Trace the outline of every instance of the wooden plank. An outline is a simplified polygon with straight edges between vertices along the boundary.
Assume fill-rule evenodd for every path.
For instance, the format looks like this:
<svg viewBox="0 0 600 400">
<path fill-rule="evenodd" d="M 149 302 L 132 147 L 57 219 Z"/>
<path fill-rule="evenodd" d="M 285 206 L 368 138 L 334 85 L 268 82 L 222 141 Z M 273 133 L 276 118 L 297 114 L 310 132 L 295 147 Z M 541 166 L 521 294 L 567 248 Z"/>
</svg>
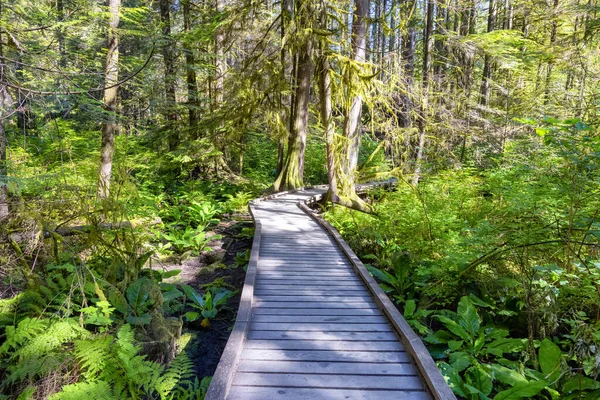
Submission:
<svg viewBox="0 0 600 400">
<path fill-rule="evenodd" d="M 278 339 L 301 340 L 309 340 L 332 341 L 343 340 L 348 341 L 352 340 L 361 341 L 367 341 L 374 342 L 381 341 L 398 340 L 396 333 L 391 331 L 385 332 L 325 332 L 313 331 L 309 332 L 287 331 L 271 331 L 249 330 L 247 336 L 248 339 L 278 340 Z"/>
<path fill-rule="evenodd" d="M 361 363 L 369 362 L 378 363 L 411 363 L 411 358 L 406 352 L 394 352 L 390 351 L 380 352 L 356 351 L 330 351 L 308 350 L 276 350 L 254 349 L 244 349 L 241 356 L 241 360 L 252 360 L 275 361 L 281 360 L 288 361 L 336 362 Z"/>
<path fill-rule="evenodd" d="M 327 285 L 330 282 L 358 282 L 362 284 L 362 281 L 357 276 L 350 272 L 345 271 L 335 272 L 330 274 L 324 273 L 317 273 L 308 275 L 304 273 L 295 271 L 291 272 L 264 272 L 262 271 L 257 274 L 257 280 L 268 283 L 278 283 L 283 281 L 298 284 L 312 284 L 322 282 Z"/>
<path fill-rule="evenodd" d="M 312 261 L 301 261 L 279 260 L 273 259 L 267 260 L 261 259 L 259 267 L 261 269 L 271 267 L 282 267 L 284 266 L 298 268 L 313 268 L 332 269 L 339 268 L 350 269 L 351 265 L 348 261 L 322 261 L 318 262 Z"/>
<path fill-rule="evenodd" d="M 377 309 L 367 309 L 361 308 L 357 309 L 351 308 L 314 308 L 316 309 L 308 308 L 274 308 L 254 307 L 252 313 L 255 315 L 314 315 L 333 316 L 337 315 L 354 316 L 361 316 L 384 315 Z"/>
<path fill-rule="evenodd" d="M 239 386 L 257 386 L 288 387 L 305 388 L 309 387 L 320 388 L 342 388 L 373 389 L 378 390 L 385 389 L 408 390 L 423 390 L 424 388 L 420 378 L 416 376 L 376 376 L 354 375 L 331 375 L 309 374 L 289 374 L 269 373 L 237 372 L 234 377 L 233 384 Z"/>
<path fill-rule="evenodd" d="M 332 323 L 317 323 L 313 324 L 309 323 L 269 323 L 253 322 L 250 329 L 257 330 L 284 331 L 327 331 L 350 332 L 367 332 L 392 331 L 391 327 L 388 323 L 382 324 L 357 324 L 353 323 L 345 324 L 340 323 L 336 324 Z"/>
<path fill-rule="evenodd" d="M 252 319 L 253 322 L 258 323 L 307 323 L 314 324 L 329 323 L 334 324 L 342 323 L 346 324 L 350 323 L 361 324 L 382 324 L 387 322 L 387 318 L 383 315 L 361 316 L 320 316 L 308 315 L 310 316 L 302 315 L 269 315 L 255 314 Z"/>
<path fill-rule="evenodd" d="M 319 291 L 313 290 L 312 291 L 308 290 L 303 291 L 301 290 L 287 290 L 283 292 L 279 290 L 263 290 L 259 291 L 254 291 L 254 296 L 264 299 L 269 298 L 269 296 L 287 296 L 288 298 L 297 297 L 303 297 L 299 301 L 310 300 L 316 300 L 321 299 L 325 300 L 338 297 L 359 297 L 362 299 L 368 298 L 368 293 L 366 290 L 360 291 L 353 291 L 337 290 L 333 291 L 323 290 Z"/>
<path fill-rule="evenodd" d="M 282 281 L 282 280 L 275 282 L 263 279 L 257 279 L 256 289 L 279 290 L 297 290 L 303 288 L 319 290 L 331 289 L 333 290 L 352 289 L 360 289 L 365 290 L 364 285 L 358 281 L 321 281 L 311 282 L 307 281 L 301 282 L 297 282 L 293 280 Z"/>
<path fill-rule="evenodd" d="M 363 341 L 324 341 L 302 340 L 292 340 L 284 339 L 280 340 L 266 339 L 264 340 L 247 340 L 243 346 L 247 349 L 302 350 L 320 350 L 343 351 L 404 351 L 404 347 L 397 340 L 391 341 L 381 341 L 377 342 Z"/>
<path fill-rule="evenodd" d="M 302 306 L 306 306 L 306 302 L 310 301 L 315 302 L 344 303 L 361 302 L 369 302 L 373 299 L 368 295 L 346 296 L 321 296 L 299 295 L 286 296 L 281 294 L 277 295 L 268 295 L 266 294 L 260 295 L 254 294 L 258 301 L 279 302 L 303 302 Z"/>
<path fill-rule="evenodd" d="M 243 372 L 268 372 L 291 373 L 307 373 L 330 374 L 347 374 L 370 375 L 418 375 L 417 369 L 411 364 L 359 363 L 329 362 L 277 361 L 268 361 L 242 360 L 238 366 L 238 371 Z"/>
<path fill-rule="evenodd" d="M 333 290 L 329 289 L 323 290 L 308 290 L 310 289 L 302 290 L 271 290 L 262 289 L 258 290 L 255 290 L 255 296 L 262 297 L 271 295 L 272 296 L 280 295 L 287 296 L 301 296 L 318 297 L 323 298 L 335 296 L 349 296 L 353 297 L 360 296 L 368 296 L 368 292 L 366 289 L 352 290 Z"/>
<path fill-rule="evenodd" d="M 313 274 L 346 273 L 353 273 L 353 270 L 349 264 L 308 264 L 286 263 L 280 262 L 282 263 L 270 264 L 260 264 L 258 268 L 258 272 L 280 272 L 284 273 L 291 272 L 305 274 L 305 276 L 309 276 L 308 274 Z"/>
<path fill-rule="evenodd" d="M 378 309 L 376 305 L 369 301 L 354 300 L 354 298 L 350 298 L 345 301 L 306 301 L 299 302 L 289 301 L 271 301 L 263 299 L 255 299 L 252 305 L 256 308 L 273 308 L 296 309 L 306 309 L 304 308 L 317 309 L 321 308 L 328 309 L 335 309 L 333 308 L 345 309 L 349 308 L 356 309 Z"/>
<path fill-rule="evenodd" d="M 354 390 L 345 388 L 341 389 L 307 388 L 287 388 L 264 387 L 232 386 L 230 400 L 266 400 L 291 399 L 314 400 L 430 400 L 431 396 L 427 393 L 423 391 L 367 390 L 359 389 Z"/>
</svg>

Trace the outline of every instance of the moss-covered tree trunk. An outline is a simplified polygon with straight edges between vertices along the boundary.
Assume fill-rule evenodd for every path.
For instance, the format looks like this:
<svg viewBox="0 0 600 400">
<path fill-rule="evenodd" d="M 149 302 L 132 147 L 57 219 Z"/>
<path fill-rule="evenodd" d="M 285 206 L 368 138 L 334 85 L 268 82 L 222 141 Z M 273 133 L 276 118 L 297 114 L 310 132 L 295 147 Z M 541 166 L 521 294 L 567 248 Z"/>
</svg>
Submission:
<svg viewBox="0 0 600 400">
<path fill-rule="evenodd" d="M 351 99 L 349 105 L 345 110 L 344 120 L 343 143 L 342 150 L 339 155 L 338 164 L 335 169 L 338 195 L 337 203 L 355 209 L 367 212 L 371 211 L 371 207 L 359 198 L 355 190 L 357 164 L 362 133 L 360 123 L 362 106 L 363 102 L 358 74 L 363 68 L 366 61 L 366 54 L 369 8 L 369 0 L 356 0 L 354 9 L 352 27 L 352 59 L 356 68 L 348 68 L 348 85 L 347 92 Z"/>
<path fill-rule="evenodd" d="M 423 163 L 426 134 L 428 106 L 431 74 L 432 70 L 432 54 L 434 46 L 433 28 L 434 20 L 434 13 L 435 5 L 434 0 L 428 0 L 427 4 L 426 19 L 426 25 L 424 31 L 423 43 L 424 47 L 423 54 L 423 91 L 418 123 L 419 135 L 419 140 L 412 183 L 416 185 L 419 180 Z"/>
<path fill-rule="evenodd" d="M 282 169 L 273 186 L 275 192 L 295 189 L 303 186 L 304 159 L 309 113 L 310 84 L 313 71 L 313 65 L 311 57 L 312 49 L 312 37 L 306 33 L 311 10 L 310 2 L 297 2 L 298 30 L 305 36 L 300 39 L 295 80 L 296 84 L 295 93 L 293 100 L 294 104 L 293 108 L 291 129 L 288 144 L 286 159 Z"/>
<path fill-rule="evenodd" d="M 332 118 L 331 79 L 331 67 L 328 57 L 329 49 L 326 40 L 322 40 L 320 44 L 319 73 L 320 120 L 323 126 L 326 145 L 326 152 L 329 190 L 325 198 L 325 202 L 339 202 L 339 198 L 337 194 L 337 181 L 335 171 L 335 159 L 334 126 Z M 321 14 L 320 25 L 323 30 L 327 29 L 327 11 L 325 2 L 321 1 Z"/>
<path fill-rule="evenodd" d="M 119 71 L 118 67 L 119 57 L 119 40 L 117 31 L 119 23 L 119 11 L 121 4 L 121 0 L 108 0 L 109 14 L 108 45 L 105 67 L 105 87 L 103 97 L 103 105 L 107 115 L 102 125 L 102 133 L 101 156 L 98 189 L 98 198 L 108 198 L 109 194 L 113 160 L 115 135 L 117 130 L 116 113 L 115 114 L 118 98 L 118 88 L 117 84 Z"/>
<path fill-rule="evenodd" d="M 199 120 L 199 97 L 197 83 L 197 77 L 195 67 L 196 61 L 194 55 L 193 47 L 191 45 L 191 37 L 187 37 L 184 43 L 186 66 L 186 75 L 188 94 L 188 111 L 189 125 L 193 132 L 194 137 L 197 135 L 197 127 Z M 183 4 L 184 28 L 186 33 L 190 34 L 192 27 L 191 10 L 191 0 L 185 0 L 181 3 Z"/>
<path fill-rule="evenodd" d="M 9 215 L 8 198 L 8 191 L 7 182 L 8 178 L 7 163 L 7 140 L 5 128 L 6 114 L 7 114 L 6 110 L 11 102 L 11 98 L 7 90 L 5 73 L 4 68 L 4 63 L 0 63 L 0 220 L 6 219 Z M 3 50 L 3 39 L 0 31 L 0 57 L 4 57 Z M 2 11 L 2 4 L 0 1 L 0 14 Z"/>
<path fill-rule="evenodd" d="M 162 27 L 163 37 L 162 54 L 164 65 L 164 84 L 166 105 L 168 125 L 167 126 L 168 133 L 167 139 L 170 151 L 174 149 L 179 145 L 179 137 L 176 125 L 177 118 L 176 103 L 176 74 L 174 46 L 171 35 L 171 23 L 170 16 L 171 0 L 159 0 L 160 18 Z"/>
</svg>

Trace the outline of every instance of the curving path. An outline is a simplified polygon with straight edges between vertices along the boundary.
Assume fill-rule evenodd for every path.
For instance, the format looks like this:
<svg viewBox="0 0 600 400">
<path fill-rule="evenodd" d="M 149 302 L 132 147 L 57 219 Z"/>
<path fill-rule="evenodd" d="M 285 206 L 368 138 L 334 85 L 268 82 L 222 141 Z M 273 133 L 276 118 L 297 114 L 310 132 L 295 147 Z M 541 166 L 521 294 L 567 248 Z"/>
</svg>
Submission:
<svg viewBox="0 0 600 400">
<path fill-rule="evenodd" d="M 250 208 L 255 220 L 256 228 L 250 261 L 237 320 L 206 397 L 207 400 L 231 399 L 236 400 L 304 399 L 318 400 L 357 399 L 456 399 L 422 343 L 336 231 L 319 217 L 315 216 L 304 204 L 323 196 L 326 188 L 322 187 L 281 194 L 252 202 Z"/>
</svg>

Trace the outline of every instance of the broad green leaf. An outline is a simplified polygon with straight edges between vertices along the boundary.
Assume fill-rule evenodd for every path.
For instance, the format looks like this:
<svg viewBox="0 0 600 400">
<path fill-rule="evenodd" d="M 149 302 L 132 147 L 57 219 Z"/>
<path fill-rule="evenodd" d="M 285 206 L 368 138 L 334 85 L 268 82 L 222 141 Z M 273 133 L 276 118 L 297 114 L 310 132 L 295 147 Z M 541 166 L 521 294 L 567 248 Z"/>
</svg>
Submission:
<svg viewBox="0 0 600 400">
<path fill-rule="evenodd" d="M 416 302 L 413 300 L 408 300 L 405 304 L 404 312 L 404 316 L 408 318 L 408 317 L 412 317 L 416 309 Z"/>
<path fill-rule="evenodd" d="M 126 290 L 126 296 L 129 304 L 138 314 L 146 306 L 149 301 L 149 288 L 155 283 L 148 278 L 144 277 L 138 279 L 129 285 Z"/>
<path fill-rule="evenodd" d="M 506 338 L 502 338 L 494 341 L 488 344 L 484 350 L 486 354 L 492 354 L 501 357 L 503 354 L 508 353 L 521 352 L 527 345 L 526 339 Z"/>
<path fill-rule="evenodd" d="M 201 308 L 204 307 L 205 303 L 204 299 L 191 287 L 188 285 L 183 285 L 182 287 L 187 298 L 188 298 L 194 302 L 197 306 Z"/>
<path fill-rule="evenodd" d="M 174 289 L 163 293 L 163 302 L 167 302 L 178 298 L 184 295 L 183 294 L 183 293 L 176 289 Z"/>
<path fill-rule="evenodd" d="M 471 368 L 467 371 L 471 385 L 478 389 L 482 393 L 487 396 L 491 393 L 493 388 L 491 376 L 480 366 L 478 365 Z"/>
<path fill-rule="evenodd" d="M 365 266 L 371 274 L 377 279 L 381 281 L 389 284 L 392 285 L 395 283 L 396 279 L 390 274 L 386 272 L 369 265 Z"/>
<path fill-rule="evenodd" d="M 184 314 L 184 317 L 187 321 L 192 322 L 197 320 L 200 316 L 201 315 L 197 312 L 188 312 Z"/>
<path fill-rule="evenodd" d="M 181 270 L 177 269 L 176 270 L 172 270 L 163 272 L 162 275 L 162 279 L 166 279 L 179 275 L 181 272 Z"/>
<path fill-rule="evenodd" d="M 457 336 L 458 336 L 466 342 L 470 342 L 472 338 L 470 336 L 465 329 L 454 321 L 444 316 L 436 315 L 436 317 L 440 322 L 444 324 L 447 329 Z"/>
<path fill-rule="evenodd" d="M 527 382 L 526 378 L 516 371 L 503 366 L 498 364 L 491 364 L 490 367 L 493 379 L 505 384 L 513 386 L 517 383 L 521 382 L 522 383 Z"/>
<path fill-rule="evenodd" d="M 464 341 L 461 340 L 461 341 L 452 340 L 448 342 L 448 346 L 450 350 L 451 351 L 455 351 L 461 347 L 464 342 Z"/>
<path fill-rule="evenodd" d="M 467 353 L 463 352 L 457 352 L 450 354 L 449 361 L 452 367 L 458 372 L 462 371 L 471 366 L 471 357 Z"/>
<path fill-rule="evenodd" d="M 458 307 L 457 312 L 459 319 L 459 323 L 468 333 L 469 331 L 471 337 L 473 337 L 478 333 L 480 326 L 480 318 L 475 307 L 471 302 L 467 296 L 461 297 Z"/>
<path fill-rule="evenodd" d="M 539 361 L 541 370 L 550 382 L 555 381 L 560 375 L 561 359 L 562 353 L 559 347 L 549 339 L 547 338 L 542 341 L 539 351 Z"/>
<path fill-rule="evenodd" d="M 446 381 L 454 393 L 462 397 L 466 397 L 466 394 L 464 390 L 464 384 L 461 377 L 455 369 L 450 365 L 444 362 L 438 364 L 439 369 Z"/>
<path fill-rule="evenodd" d="M 521 382 L 516 383 L 512 388 L 498 393 L 494 398 L 494 400 L 519 400 L 523 398 L 527 398 L 535 396 L 547 386 L 547 382 L 542 380 L 539 381 Z"/>
<path fill-rule="evenodd" d="M 566 394 L 576 390 L 582 391 L 585 390 L 593 390 L 600 389 L 600 382 L 596 380 L 589 378 L 579 374 L 577 374 L 564 383 L 562 387 L 562 392 Z"/>
</svg>

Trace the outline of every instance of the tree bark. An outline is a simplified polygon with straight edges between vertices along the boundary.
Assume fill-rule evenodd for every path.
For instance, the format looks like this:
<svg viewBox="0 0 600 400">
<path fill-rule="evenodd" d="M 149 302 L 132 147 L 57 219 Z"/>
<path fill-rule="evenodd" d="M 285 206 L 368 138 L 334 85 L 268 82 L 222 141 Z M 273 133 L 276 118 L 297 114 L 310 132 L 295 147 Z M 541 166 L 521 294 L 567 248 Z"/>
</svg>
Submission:
<svg viewBox="0 0 600 400">
<path fill-rule="evenodd" d="M 482 105 L 487 107 L 489 105 L 490 95 L 490 83 L 492 75 L 492 60 L 489 54 L 486 52 L 484 59 L 484 66 L 481 86 L 479 103 Z M 487 29 L 488 33 L 492 32 L 495 28 L 496 18 L 496 0 L 489 0 L 488 20 Z"/>
<path fill-rule="evenodd" d="M 293 117 L 293 126 L 289 136 L 287 156 L 282 170 L 275 182 L 272 188 L 276 191 L 292 190 L 303 186 L 304 159 L 309 113 L 308 109 L 310 94 L 310 84 L 313 70 L 313 66 L 311 58 L 312 48 L 312 37 L 306 37 L 299 45 L 296 72 L 296 85 L 294 98 Z M 307 1 L 297 1 L 298 27 L 299 30 L 309 28 L 309 19 L 311 12 L 311 4 Z"/>
<path fill-rule="evenodd" d="M 552 18 L 552 22 L 550 38 L 550 50 L 554 52 L 553 48 L 556 42 L 556 38 L 558 23 L 557 11 L 558 11 L 559 0 L 553 0 Z M 551 78 L 553 70 L 554 64 L 553 58 L 550 58 L 547 65 L 547 70 L 545 86 L 544 95 L 544 104 L 548 106 L 550 99 L 550 94 Z"/>
<path fill-rule="evenodd" d="M 424 41 L 423 64 L 423 96 L 418 124 L 419 132 L 419 141 L 415 163 L 415 168 L 412 181 L 413 185 L 417 185 L 420 177 L 424 155 L 427 121 L 428 103 L 432 65 L 431 61 L 434 44 L 433 36 L 434 12 L 435 5 L 434 0 L 428 0 L 427 5 L 427 10 L 426 25 L 424 29 Z"/>
<path fill-rule="evenodd" d="M 105 88 L 103 98 L 103 106 L 106 113 L 105 119 L 102 126 L 102 141 L 100 155 L 101 155 L 98 188 L 98 197 L 104 199 L 109 198 L 114 150 L 114 145 L 115 135 L 117 131 L 116 112 L 118 101 L 118 86 L 115 86 L 118 81 L 119 69 L 118 65 L 119 59 L 119 39 L 117 31 L 119 23 L 119 12 L 121 4 L 121 0 L 107 0 L 109 9 L 108 40 L 108 47 L 105 66 Z"/>
<path fill-rule="evenodd" d="M 331 81 L 330 63 L 328 57 L 329 50 L 325 41 L 321 41 L 320 46 L 319 69 L 319 86 L 320 108 L 320 118 L 324 129 L 326 148 L 327 167 L 329 188 L 325 200 L 327 202 L 339 202 L 339 198 L 337 194 L 337 183 L 335 169 L 335 157 L 334 128 L 332 116 Z M 321 4 L 321 30 L 327 30 L 327 13 L 326 6 L 323 1 Z"/>
<path fill-rule="evenodd" d="M 400 123 L 402 127 L 407 128 L 411 127 L 412 100 L 409 94 L 412 90 L 414 82 L 415 51 L 416 33 L 415 27 L 416 21 L 415 15 L 416 7 L 416 0 L 410 0 L 407 2 L 406 17 L 408 20 L 408 25 L 405 33 L 402 38 L 402 62 L 403 68 L 399 70 L 404 74 L 404 78 L 406 89 L 401 96 L 401 108 Z"/>
<path fill-rule="evenodd" d="M 165 68 L 164 73 L 165 97 L 167 105 L 168 133 L 168 143 L 170 151 L 174 149 L 179 145 L 179 136 L 175 124 L 177 117 L 177 113 L 175 108 L 176 104 L 176 78 L 175 73 L 174 50 L 171 35 L 170 9 L 171 5 L 171 0 L 159 0 L 160 16 L 162 27 L 164 43 L 162 47 L 162 54 Z"/>
<path fill-rule="evenodd" d="M 359 198 L 355 190 L 356 170 L 362 132 L 360 128 L 360 122 L 362 106 L 362 96 L 355 86 L 358 79 L 356 68 L 348 68 L 348 92 L 351 97 L 350 107 L 344 110 L 344 139 L 343 148 L 336 172 L 339 204 L 359 210 L 368 212 L 372 210 L 370 206 Z M 356 63 L 358 68 L 363 69 L 359 65 L 366 62 L 366 53 L 369 10 L 369 0 L 355 0 L 352 27 L 352 60 Z"/>
<path fill-rule="evenodd" d="M 186 75 L 188 94 L 188 111 L 189 125 L 192 130 L 194 130 L 194 136 L 196 136 L 196 130 L 199 120 L 199 97 L 197 83 L 197 77 L 195 67 L 195 59 L 193 49 L 190 45 L 191 40 L 188 38 L 184 41 L 186 64 Z M 189 35 L 192 27 L 190 11 L 191 0 L 182 0 L 183 5 L 184 27 L 185 31 Z"/>
<path fill-rule="evenodd" d="M 282 43 L 292 17 L 293 16 L 294 8 L 293 0 L 283 0 L 281 12 L 281 39 Z M 279 176 L 283 168 L 285 151 L 284 137 L 280 137 L 278 143 L 278 154 L 277 161 L 276 176 Z M 282 46 L 280 55 L 281 61 L 281 79 L 286 80 L 286 72 L 287 66 L 286 49 Z M 288 94 L 287 99 L 289 106 L 287 114 L 289 119 L 288 124 L 291 128 L 291 121 L 293 117 L 292 106 L 292 96 Z M 281 112 L 285 115 L 285 106 L 282 93 L 280 91 L 279 98 Z M 294 69 L 292 66 L 290 81 L 293 79 Z"/>
</svg>

